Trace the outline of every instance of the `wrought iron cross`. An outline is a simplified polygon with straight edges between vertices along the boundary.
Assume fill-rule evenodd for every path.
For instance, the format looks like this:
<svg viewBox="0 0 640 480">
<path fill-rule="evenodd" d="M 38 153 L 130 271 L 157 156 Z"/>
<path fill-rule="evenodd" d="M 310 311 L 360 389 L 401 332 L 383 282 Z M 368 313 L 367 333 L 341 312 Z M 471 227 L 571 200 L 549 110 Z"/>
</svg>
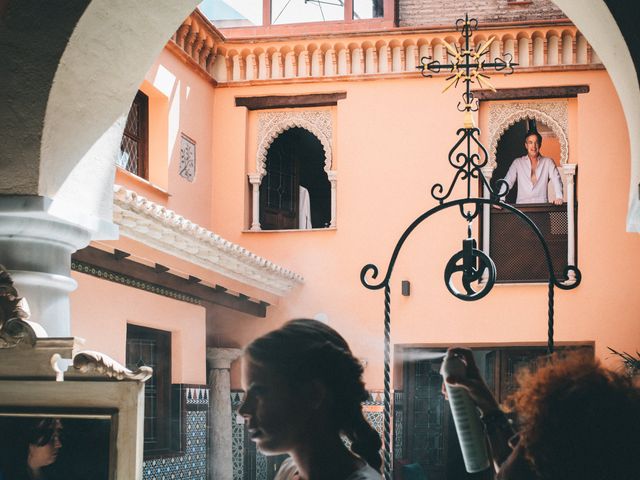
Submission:
<svg viewBox="0 0 640 480">
<path fill-rule="evenodd" d="M 466 13 L 465 18 L 456 20 L 456 31 L 461 31 L 465 44 L 463 50 L 459 50 L 457 45 L 453 46 L 445 41 L 444 45 L 450 55 L 451 63 L 443 64 L 438 60 L 429 61 L 432 57 L 421 57 L 421 65 L 415 67 L 426 77 L 433 76 L 426 72 L 438 73 L 444 69 L 449 69 L 451 74 L 447 79 L 447 84 L 444 89 L 443 93 L 453 86 L 457 87 L 461 79 L 466 85 L 466 91 L 463 95 L 464 102 L 462 110 L 458 104 L 459 111 L 477 111 L 477 102 L 470 89 L 472 83 L 477 82 L 480 87 L 486 86 L 495 92 L 495 88 L 489 81 L 489 76 L 484 73 L 485 68 L 493 68 L 498 72 L 506 70 L 505 74 L 513 73 L 513 67 L 519 65 L 513 62 L 511 53 L 505 53 L 505 59 L 497 57 L 491 62 L 487 62 L 483 57 L 490 51 L 490 47 L 496 37 L 492 37 L 478 48 L 477 50 L 470 48 L 470 39 L 472 35 L 472 31 L 477 30 L 478 24 L 477 19 L 469 19 Z"/>
</svg>

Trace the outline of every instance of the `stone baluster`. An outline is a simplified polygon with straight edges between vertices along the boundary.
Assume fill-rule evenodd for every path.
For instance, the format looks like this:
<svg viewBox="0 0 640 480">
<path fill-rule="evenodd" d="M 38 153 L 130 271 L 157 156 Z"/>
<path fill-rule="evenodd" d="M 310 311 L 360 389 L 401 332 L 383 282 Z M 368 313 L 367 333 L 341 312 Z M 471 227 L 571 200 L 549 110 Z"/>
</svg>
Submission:
<svg viewBox="0 0 640 480">
<path fill-rule="evenodd" d="M 263 52 L 258 55 L 258 79 L 262 80 L 268 78 L 268 72 L 269 66 L 268 62 L 267 53 Z"/>
<path fill-rule="evenodd" d="M 573 63 L 573 37 L 569 34 L 564 34 L 561 41 L 562 61 L 562 65 L 569 65 Z"/>
<path fill-rule="evenodd" d="M 337 56 L 337 75 L 346 75 L 349 73 L 347 60 L 348 58 L 347 54 L 348 50 L 343 48 L 338 51 Z"/>
<path fill-rule="evenodd" d="M 546 65 L 559 65 L 559 53 L 560 43 L 558 35 L 553 35 L 548 38 L 547 44 L 547 60 Z"/>
<path fill-rule="evenodd" d="M 410 72 L 415 72 L 418 65 L 419 61 L 417 54 L 417 46 L 413 45 L 407 45 L 405 52 L 405 71 Z"/>
<path fill-rule="evenodd" d="M 248 80 L 252 80 L 256 78 L 256 62 L 255 55 L 253 54 L 248 54 L 245 60 L 246 62 L 245 79 Z"/>
<path fill-rule="evenodd" d="M 194 45 L 192 53 L 192 57 L 199 65 L 200 63 L 200 54 L 206 42 L 206 38 L 202 33 L 198 33 L 198 35 L 194 42 Z"/>
<path fill-rule="evenodd" d="M 272 59 L 271 72 L 271 76 L 270 78 L 274 79 L 283 78 L 283 65 L 281 53 L 276 51 L 277 52 L 273 52 L 271 59 Z"/>
<path fill-rule="evenodd" d="M 232 58 L 232 75 L 231 77 L 232 81 L 239 81 L 242 79 L 241 76 L 241 58 L 239 54 L 235 54 Z"/>
<path fill-rule="evenodd" d="M 193 58 L 193 52 L 194 44 L 198 35 L 198 31 L 197 27 L 192 25 L 186 37 L 185 42 L 184 49 L 187 54 Z"/>
<path fill-rule="evenodd" d="M 351 65 L 351 74 L 355 75 L 359 75 L 364 73 L 363 64 L 363 53 L 361 48 L 354 48 L 351 53 L 352 58 Z"/>
<path fill-rule="evenodd" d="M 213 41 L 209 38 L 207 38 L 203 47 L 201 50 L 198 62 L 201 67 L 206 70 L 207 68 L 208 60 L 213 49 Z"/>
<path fill-rule="evenodd" d="M 378 66 L 377 73 L 387 73 L 389 70 L 390 50 L 388 46 L 384 45 L 377 51 L 378 55 Z"/>
<path fill-rule="evenodd" d="M 302 50 L 298 55 L 298 64 L 297 77 L 309 77 L 310 67 L 309 54 L 307 50 Z"/>
<path fill-rule="evenodd" d="M 368 47 L 365 53 L 365 74 L 377 73 L 377 58 L 376 49 L 373 47 Z"/>
<path fill-rule="evenodd" d="M 209 411 L 210 424 L 209 429 L 209 453 L 208 457 L 209 475 L 210 480 L 233 480 L 232 435 L 232 416 L 230 378 L 231 363 L 241 355 L 242 350 L 235 348 L 207 348 L 207 361 L 209 365 L 209 372 L 208 383 L 210 388 Z"/>
<path fill-rule="evenodd" d="M 325 52 L 324 59 L 324 76 L 332 76 L 336 75 L 337 68 L 335 51 L 333 49 L 329 49 Z"/>
<path fill-rule="evenodd" d="M 185 41 L 186 36 L 190 29 L 190 25 L 188 24 L 182 24 L 179 28 L 176 34 L 176 44 L 179 46 L 184 49 Z"/>
</svg>

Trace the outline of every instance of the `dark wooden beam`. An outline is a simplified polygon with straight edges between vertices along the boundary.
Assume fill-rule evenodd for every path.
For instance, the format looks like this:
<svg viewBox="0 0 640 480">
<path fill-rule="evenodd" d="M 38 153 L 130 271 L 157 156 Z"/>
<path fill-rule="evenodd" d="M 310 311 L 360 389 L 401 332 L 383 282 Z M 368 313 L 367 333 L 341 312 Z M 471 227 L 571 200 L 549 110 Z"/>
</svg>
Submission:
<svg viewBox="0 0 640 480">
<path fill-rule="evenodd" d="M 498 89 L 497 91 L 485 90 L 481 90 L 473 91 L 473 95 L 481 101 L 500 100 L 548 99 L 555 98 L 575 98 L 579 94 L 589 93 L 589 85 L 574 85 L 572 86 L 542 87 Z"/>
<path fill-rule="evenodd" d="M 309 94 L 305 95 L 280 95 L 264 96 L 242 97 L 236 97 L 236 106 L 240 106 L 245 107 L 250 110 L 273 109 L 278 108 L 296 108 L 326 106 L 335 106 L 339 100 L 346 99 L 347 92 L 337 92 L 335 93 Z"/>
<path fill-rule="evenodd" d="M 206 303 L 211 303 L 227 307 L 248 314 L 259 317 L 266 317 L 266 303 L 249 300 L 248 296 L 242 294 L 238 296 L 227 293 L 225 288 L 217 286 L 214 288 L 202 285 L 197 278 L 192 276 L 188 279 L 170 273 L 166 267 L 157 264 L 153 267 L 125 258 L 118 260 L 112 254 L 93 247 L 87 247 L 71 255 L 73 260 L 144 282 L 166 288 L 198 299 Z M 197 279 L 196 283 L 193 279 Z"/>
<path fill-rule="evenodd" d="M 116 260 L 121 260 L 126 258 L 130 256 L 131 254 L 127 252 L 116 249 L 114 249 L 113 255 Z"/>
<path fill-rule="evenodd" d="M 168 271 L 169 269 L 169 267 L 156 263 L 154 267 L 155 272 L 158 273 L 163 273 Z"/>
</svg>

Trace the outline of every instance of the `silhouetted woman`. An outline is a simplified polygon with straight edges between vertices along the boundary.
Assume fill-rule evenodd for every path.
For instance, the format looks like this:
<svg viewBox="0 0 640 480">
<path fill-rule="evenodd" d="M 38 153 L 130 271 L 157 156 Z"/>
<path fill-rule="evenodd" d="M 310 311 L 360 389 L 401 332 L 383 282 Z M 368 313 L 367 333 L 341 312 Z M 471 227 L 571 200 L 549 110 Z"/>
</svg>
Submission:
<svg viewBox="0 0 640 480">
<path fill-rule="evenodd" d="M 276 480 L 298 479 L 303 480 L 359 480 L 380 479 L 381 458 L 380 454 L 381 442 L 378 434 L 364 418 L 361 405 L 368 397 L 362 379 L 363 367 L 352 354 L 347 343 L 335 330 L 320 322 L 313 320 L 300 319 L 288 322 L 284 326 L 257 339 L 245 349 L 243 368 L 243 381 L 246 391 L 245 401 L 238 411 L 248 422 L 250 436 L 261 452 L 268 454 L 288 453 L 291 457 L 284 463 L 276 476 Z M 341 433 L 351 442 L 349 449 L 342 440 Z"/>
</svg>

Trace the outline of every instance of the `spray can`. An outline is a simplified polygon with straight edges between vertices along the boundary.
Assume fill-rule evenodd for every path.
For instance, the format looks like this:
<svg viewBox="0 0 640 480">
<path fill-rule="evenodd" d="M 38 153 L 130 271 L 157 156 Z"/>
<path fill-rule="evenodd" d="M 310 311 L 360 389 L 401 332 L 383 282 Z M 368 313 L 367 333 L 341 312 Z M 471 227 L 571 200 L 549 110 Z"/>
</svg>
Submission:
<svg viewBox="0 0 640 480">
<path fill-rule="evenodd" d="M 465 388 L 448 384 L 445 379 L 450 376 L 463 379 L 466 375 L 466 366 L 460 358 L 445 356 L 440 372 L 443 377 L 455 426 L 458 436 L 466 471 L 471 474 L 487 469 L 490 465 L 485 439 L 484 431 L 477 408 Z"/>
</svg>

